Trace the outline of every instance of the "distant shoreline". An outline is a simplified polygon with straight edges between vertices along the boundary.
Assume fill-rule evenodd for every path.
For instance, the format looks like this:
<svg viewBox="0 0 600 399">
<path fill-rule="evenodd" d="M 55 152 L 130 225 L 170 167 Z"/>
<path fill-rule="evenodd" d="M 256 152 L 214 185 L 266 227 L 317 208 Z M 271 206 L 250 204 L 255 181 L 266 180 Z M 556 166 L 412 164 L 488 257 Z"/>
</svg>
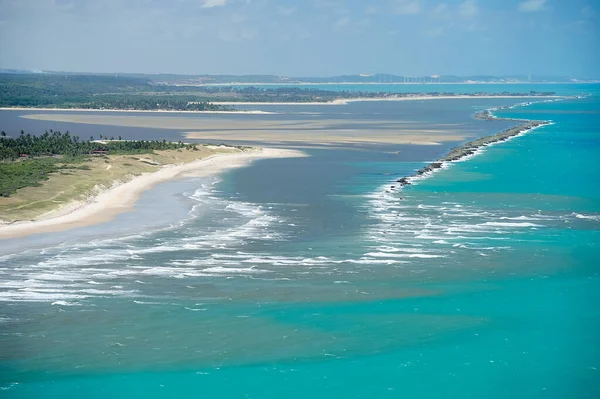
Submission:
<svg viewBox="0 0 600 399">
<path fill-rule="evenodd" d="M 253 106 L 288 105 L 292 106 L 305 105 L 346 105 L 353 102 L 372 102 L 395 101 L 414 101 L 437 100 L 466 99 L 550 99 L 570 98 L 569 96 L 547 95 L 549 96 L 537 95 L 459 95 L 451 96 L 408 95 L 404 96 L 374 97 L 342 98 L 320 102 L 316 101 L 306 102 L 252 102 L 220 101 L 210 102 L 211 104 L 221 106 Z M 263 115 L 276 114 L 276 112 L 265 111 L 261 110 L 225 110 L 221 111 L 217 110 L 196 111 L 190 110 L 150 110 L 116 109 L 80 108 L 50 108 L 46 107 L 42 108 L 30 107 L 0 107 L 0 110 L 29 111 L 54 111 L 63 112 L 67 111 L 80 112 L 102 112 L 147 113 L 218 114 L 250 114 Z"/>
<path fill-rule="evenodd" d="M 566 82 L 485 82 L 471 81 L 469 82 L 262 82 L 238 82 L 216 83 L 179 84 L 165 84 L 168 86 L 251 86 L 255 85 L 266 86 L 279 86 L 328 85 L 426 85 L 430 86 L 443 85 L 526 85 L 568 84 L 598 84 L 600 81 Z"/>
<path fill-rule="evenodd" d="M 109 109 L 87 108 L 47 108 L 25 107 L 0 107 L 0 111 L 4 110 L 23 111 L 56 111 L 63 112 L 67 111 L 80 112 L 118 112 L 149 113 L 180 113 L 203 114 L 274 114 L 274 112 L 263 111 L 259 110 L 240 110 L 226 111 L 208 110 L 204 111 L 182 110 L 153 110 Z"/>
<path fill-rule="evenodd" d="M 425 96 L 421 95 L 409 96 L 380 97 L 348 98 L 343 98 L 329 101 L 319 102 L 233 102 L 224 101 L 222 102 L 211 102 L 211 104 L 228 106 L 243 105 L 346 105 L 353 102 L 372 102 L 395 101 L 413 101 L 436 100 L 463 99 L 518 99 L 523 98 L 540 99 L 550 99 L 567 98 L 564 96 L 541 96 L 521 95 L 517 96 L 503 95 L 467 95 L 445 96 Z"/>
</svg>

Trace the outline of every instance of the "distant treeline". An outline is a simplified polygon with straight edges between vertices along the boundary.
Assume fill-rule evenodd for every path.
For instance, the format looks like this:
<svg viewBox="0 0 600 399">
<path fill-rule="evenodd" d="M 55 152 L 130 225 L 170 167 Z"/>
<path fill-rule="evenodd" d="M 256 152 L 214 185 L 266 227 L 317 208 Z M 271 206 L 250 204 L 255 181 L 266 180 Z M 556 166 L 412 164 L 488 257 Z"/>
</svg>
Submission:
<svg viewBox="0 0 600 399">
<path fill-rule="evenodd" d="M 112 137 L 103 141 L 95 141 L 93 136 L 84 141 L 77 136 L 72 136 L 68 131 L 64 133 L 51 130 L 39 135 L 26 134 L 23 130 L 16 138 L 8 137 L 5 132 L 0 132 L 0 161 L 13 161 L 21 158 L 42 157 L 63 156 L 74 157 L 99 153 L 121 154 L 150 152 L 156 150 L 166 150 L 186 148 L 191 149 L 196 149 L 196 145 L 179 142 L 155 141 L 123 141 L 120 137 L 116 140 Z"/>
<path fill-rule="evenodd" d="M 326 102 L 342 98 L 374 98 L 405 97 L 425 95 L 430 96 L 456 96 L 460 93 L 448 92 L 424 91 L 420 93 L 404 93 L 324 90 L 312 87 L 280 87 L 266 88 L 239 86 L 193 86 L 160 84 L 144 78 L 98 75 L 7 74 L 0 74 L 0 107 L 32 107 L 137 110 L 188 110 L 192 111 L 219 110 L 229 110 L 225 107 L 213 104 L 212 102 Z M 495 95 L 532 96 L 553 95 L 554 93 L 529 91 L 517 93 L 490 93 L 484 92 L 468 94 L 472 95 Z M 436 86 L 428 86 L 429 90 Z"/>
<path fill-rule="evenodd" d="M 166 82 L 179 85 L 204 83 L 217 84 L 230 84 L 241 83 L 250 84 L 273 83 L 279 84 L 320 83 L 363 83 L 378 84 L 401 83 L 412 83 L 416 84 L 425 83 L 458 83 L 479 82 L 496 83 L 537 82 L 541 83 L 552 82 L 572 82 L 571 77 L 526 75 L 511 75 L 503 76 L 481 75 L 460 76 L 452 75 L 434 75 L 406 76 L 390 74 L 378 73 L 376 74 L 344 75 L 321 77 L 290 77 L 275 75 L 175 75 L 171 74 L 149 75 L 127 75 L 132 76 L 151 77 L 154 81 Z"/>
<path fill-rule="evenodd" d="M 416 93 L 373 92 L 355 91 L 332 91 L 309 87 L 280 87 L 270 88 L 223 86 L 207 86 L 203 88 L 205 97 L 228 95 L 232 97 L 232 101 L 265 102 L 324 102 L 339 99 L 368 98 L 389 98 L 419 96 L 429 96 L 433 97 L 440 96 L 448 97 L 465 95 L 480 96 L 518 96 L 529 97 L 554 95 L 554 92 L 538 92 L 534 91 L 490 93 L 486 92 L 466 93 L 427 91 Z"/>
<path fill-rule="evenodd" d="M 27 75 L 5 74 L 0 74 L 0 107 L 36 107 L 134 110 L 189 110 L 193 111 L 216 110 L 227 110 L 227 107 L 210 104 L 206 99 L 194 94 L 183 93 L 182 89 L 165 86 L 154 86 L 147 80 L 136 78 L 86 75 L 45 75 L 31 74 Z"/>
<path fill-rule="evenodd" d="M 45 97 L 17 97 L 9 99 L 2 99 L 0 95 L 0 107 L 22 107 L 45 108 L 70 109 L 84 109 L 123 110 L 145 110 L 192 111 L 221 111 L 230 110 L 230 108 L 201 101 L 194 97 L 190 96 L 172 96 L 166 97 L 162 96 L 140 95 L 106 95 L 96 96 L 92 98 L 77 98 L 57 95 L 49 98 Z"/>
<path fill-rule="evenodd" d="M 204 98 L 218 98 L 222 101 L 225 100 L 237 102 L 326 102 L 335 100 L 341 98 L 383 98 L 397 95 L 395 93 L 385 92 L 334 91 L 310 87 L 280 87 L 268 88 L 248 86 L 206 86 L 197 88 L 202 90 Z"/>
</svg>

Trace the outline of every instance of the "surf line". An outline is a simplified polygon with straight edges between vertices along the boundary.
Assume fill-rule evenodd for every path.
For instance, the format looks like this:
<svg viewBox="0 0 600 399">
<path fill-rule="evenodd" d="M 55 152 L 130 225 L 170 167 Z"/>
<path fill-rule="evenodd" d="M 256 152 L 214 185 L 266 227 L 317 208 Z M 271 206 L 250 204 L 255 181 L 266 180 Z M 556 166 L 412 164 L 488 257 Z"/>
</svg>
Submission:
<svg viewBox="0 0 600 399">
<path fill-rule="evenodd" d="M 478 112 L 473 118 L 477 119 L 520 122 L 518 126 L 512 127 L 495 134 L 470 141 L 459 147 L 452 148 L 448 154 L 441 158 L 416 171 L 413 175 L 400 178 L 396 180 L 397 185 L 390 186 L 392 191 L 414 183 L 414 182 L 429 176 L 436 171 L 446 167 L 451 163 L 456 162 L 475 155 L 479 151 L 483 148 L 493 144 L 505 141 L 517 136 L 530 132 L 532 130 L 543 126 L 552 124 L 554 122 L 547 120 L 533 120 L 509 118 L 501 118 L 496 116 L 491 112 L 501 109 L 506 109 L 514 107 L 514 106 L 495 107 Z"/>
</svg>

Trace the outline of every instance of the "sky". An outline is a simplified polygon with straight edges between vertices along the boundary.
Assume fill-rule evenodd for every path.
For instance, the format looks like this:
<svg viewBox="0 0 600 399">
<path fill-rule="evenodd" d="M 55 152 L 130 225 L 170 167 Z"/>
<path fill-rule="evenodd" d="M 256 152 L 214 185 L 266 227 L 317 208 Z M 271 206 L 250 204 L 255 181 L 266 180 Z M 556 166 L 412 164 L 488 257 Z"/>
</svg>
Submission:
<svg viewBox="0 0 600 399">
<path fill-rule="evenodd" d="M 450 75 L 500 75 L 523 74 L 600 78 L 600 0 L 0 0 L 0 68 L 113 73 L 238 74 L 270 74 L 284 76 L 327 76 L 364 73 L 387 73 L 409 76 Z"/>
</svg>

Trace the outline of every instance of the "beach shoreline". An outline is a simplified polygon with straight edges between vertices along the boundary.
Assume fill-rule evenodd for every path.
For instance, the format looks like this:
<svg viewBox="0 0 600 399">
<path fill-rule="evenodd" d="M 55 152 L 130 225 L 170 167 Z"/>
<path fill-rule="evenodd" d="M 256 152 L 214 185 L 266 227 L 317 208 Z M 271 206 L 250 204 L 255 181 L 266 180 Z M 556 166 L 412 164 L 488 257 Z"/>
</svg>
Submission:
<svg viewBox="0 0 600 399">
<path fill-rule="evenodd" d="M 307 155 L 299 151 L 283 149 L 263 148 L 256 151 L 217 154 L 195 161 L 183 164 L 165 166 L 154 172 L 143 174 L 123 183 L 117 182 L 110 188 L 89 196 L 85 201 L 74 201 L 37 219 L 10 223 L 0 224 L 0 240 L 18 238 L 35 234 L 59 232 L 81 227 L 89 226 L 110 221 L 120 214 L 130 211 L 142 193 L 160 183 L 187 176 L 200 177 L 215 175 L 230 169 L 245 166 L 255 160 L 281 158 L 302 157 Z"/>
<path fill-rule="evenodd" d="M 343 98 L 329 101 L 319 102 L 234 102 L 236 101 L 211 102 L 211 104 L 225 106 L 229 106 L 242 105 L 246 106 L 253 105 L 324 105 L 346 105 L 353 102 L 372 102 L 395 101 L 414 101 L 437 100 L 464 99 L 526 99 L 555 99 L 564 98 L 564 96 L 527 96 L 529 95 L 517 96 L 489 95 L 467 95 L 445 96 L 412 96 L 387 97 L 379 97 Z"/>
<path fill-rule="evenodd" d="M 464 95 L 446 96 L 408 95 L 406 96 L 376 97 L 344 98 L 320 102 L 316 101 L 308 102 L 260 102 L 212 101 L 211 104 L 221 106 L 269 106 L 274 105 L 278 106 L 287 105 L 293 106 L 306 105 L 312 106 L 317 105 L 328 105 L 332 106 L 347 105 L 356 102 L 409 101 L 441 100 L 462 99 L 530 99 L 534 100 L 539 99 L 560 99 L 569 97 L 555 95 L 543 96 L 521 95 L 523 96 L 501 95 Z M 63 112 L 67 111 L 80 112 L 111 112 L 134 113 L 171 113 L 194 114 L 251 114 L 261 115 L 278 114 L 275 112 L 260 110 L 230 110 L 214 111 L 208 110 L 204 111 L 182 110 L 144 110 L 122 109 L 75 108 L 56 108 L 16 107 L 0 107 L 0 111 L 6 110 L 21 111 L 56 111 Z"/>
<path fill-rule="evenodd" d="M 91 109 L 81 108 L 48 108 L 26 107 L 0 107 L 0 111 L 56 111 L 63 112 L 67 111 L 80 112 L 112 112 L 135 113 L 172 113 L 195 114 L 257 114 L 262 115 L 275 114 L 274 112 L 255 110 L 212 111 L 210 110 L 203 111 L 183 110 L 142 110 L 120 109 L 101 109 L 95 108 Z"/>
<path fill-rule="evenodd" d="M 237 82 L 215 83 L 187 84 L 167 84 L 170 86 L 181 87 L 190 86 L 194 87 L 211 86 L 217 87 L 222 86 L 307 86 L 350 85 L 386 85 L 427 86 L 452 85 L 526 85 L 569 84 L 579 83 L 592 84 L 596 84 L 600 83 L 599 81 L 572 82 L 573 81 L 565 82 L 558 81 L 556 82 L 548 81 L 536 82 L 524 81 L 504 82 L 482 81 L 446 82 L 357 82 L 346 81 L 340 82 L 295 82 L 291 81 L 289 82 Z"/>
</svg>

